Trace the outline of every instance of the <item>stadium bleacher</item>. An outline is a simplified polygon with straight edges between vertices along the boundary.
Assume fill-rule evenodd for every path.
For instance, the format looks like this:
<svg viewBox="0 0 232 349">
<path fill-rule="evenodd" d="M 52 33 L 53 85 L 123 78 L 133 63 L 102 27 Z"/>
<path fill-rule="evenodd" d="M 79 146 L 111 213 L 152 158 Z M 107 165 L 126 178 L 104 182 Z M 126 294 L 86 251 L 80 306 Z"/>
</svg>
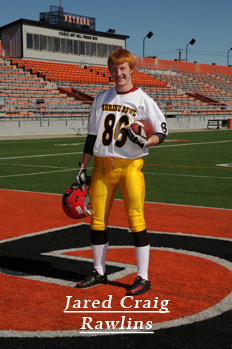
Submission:
<svg viewBox="0 0 232 349">
<path fill-rule="evenodd" d="M 0 95 L 2 100 L 6 100 L 0 111 L 2 115 L 4 113 L 8 116 L 29 116 L 38 114 L 38 112 L 43 114 L 58 115 L 67 114 L 77 116 L 83 113 L 83 107 L 80 107 L 84 100 L 80 96 L 70 97 L 65 93 L 61 93 L 56 83 L 54 84 L 55 79 L 52 72 L 46 71 L 51 74 L 46 81 L 40 75 L 39 71 L 31 67 L 23 60 L 11 60 L 11 64 L 1 61 L 0 62 Z"/>
<path fill-rule="evenodd" d="M 61 112 L 71 115 L 78 115 L 81 104 L 88 101 L 90 106 L 94 97 L 103 90 L 114 84 L 111 82 L 109 72 L 107 66 L 82 65 L 67 63 L 20 59 L 12 59 L 7 60 L 2 58 L 0 66 L 1 75 L 0 88 L 1 98 L 5 98 L 8 106 L 8 110 L 5 108 L 7 115 L 16 114 L 21 110 L 21 115 L 26 115 L 33 114 L 33 110 L 42 112 L 45 116 L 49 108 L 49 113 Z M 157 69 L 155 72 L 141 69 L 139 66 L 133 73 L 133 82 L 136 86 L 140 87 L 154 99 L 167 116 L 172 116 L 188 114 L 192 111 L 195 113 L 215 113 L 219 114 L 226 111 L 231 113 L 232 105 L 232 91 L 231 76 L 223 74 L 215 74 L 195 73 L 187 71 L 172 71 L 163 73 Z M 72 89 L 68 94 L 68 88 Z M 62 110 L 58 107 L 62 105 Z"/>
</svg>

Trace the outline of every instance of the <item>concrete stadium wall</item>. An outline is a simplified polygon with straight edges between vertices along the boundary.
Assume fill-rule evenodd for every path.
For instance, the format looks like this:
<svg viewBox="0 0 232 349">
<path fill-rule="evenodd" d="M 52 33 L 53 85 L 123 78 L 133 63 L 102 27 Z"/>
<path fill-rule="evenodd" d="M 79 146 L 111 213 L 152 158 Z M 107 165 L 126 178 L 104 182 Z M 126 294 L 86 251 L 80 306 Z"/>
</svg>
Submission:
<svg viewBox="0 0 232 349">
<path fill-rule="evenodd" d="M 0 136 L 19 135 L 35 135 L 58 134 L 68 134 L 72 133 L 77 134 L 86 134 L 87 130 L 87 126 L 88 118 L 83 119 L 85 120 L 79 119 L 68 120 L 64 119 L 58 120 L 49 120 L 51 121 L 45 120 L 21 120 L 19 123 L 19 120 L 4 121 L 0 121 Z"/>
<path fill-rule="evenodd" d="M 208 120 L 210 119 L 214 119 L 214 117 L 210 117 L 201 116 L 197 117 L 183 117 L 169 118 L 165 119 L 167 120 L 167 125 L 169 130 L 182 129 L 205 129 L 203 128 L 207 129 Z M 218 119 L 224 119 L 220 117 L 219 117 Z"/>
<path fill-rule="evenodd" d="M 0 123 L 0 136 L 29 135 L 69 134 L 71 133 L 76 134 L 80 134 L 85 135 L 87 132 L 87 126 L 88 118 L 82 119 L 76 119 L 71 120 L 67 119 L 55 120 L 21 120 L 19 124 L 18 120 L 5 121 L 1 120 Z M 215 117 L 210 117 L 200 116 L 198 117 L 185 117 L 167 118 L 167 123 L 169 131 L 182 130 L 188 130 L 192 129 L 194 130 L 203 129 L 207 129 L 208 119 L 214 119 Z M 226 118 L 220 117 L 217 118 L 223 120 Z"/>
</svg>

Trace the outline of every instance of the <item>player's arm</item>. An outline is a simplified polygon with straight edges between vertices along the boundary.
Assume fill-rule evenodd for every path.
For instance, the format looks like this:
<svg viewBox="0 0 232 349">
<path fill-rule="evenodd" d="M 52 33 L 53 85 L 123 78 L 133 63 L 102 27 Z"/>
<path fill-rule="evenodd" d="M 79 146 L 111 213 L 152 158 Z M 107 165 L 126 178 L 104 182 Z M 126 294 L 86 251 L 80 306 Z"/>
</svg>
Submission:
<svg viewBox="0 0 232 349">
<path fill-rule="evenodd" d="M 84 148 L 82 160 L 80 164 L 80 168 L 86 168 L 93 154 L 93 150 L 94 146 L 97 136 L 93 135 L 87 135 L 87 136 Z"/>
<path fill-rule="evenodd" d="M 141 126 L 139 126 L 139 134 L 136 134 L 131 127 L 127 127 L 128 137 L 130 140 L 131 141 L 136 144 L 143 149 L 147 147 L 153 146 L 163 142 L 165 138 L 165 134 L 161 133 L 157 133 L 153 134 L 150 138 L 147 138 L 146 134 L 143 127 Z"/>
<path fill-rule="evenodd" d="M 91 159 L 92 155 L 91 155 L 87 153 L 83 153 L 82 160 L 79 164 L 79 169 L 86 169 L 88 164 Z"/>
<path fill-rule="evenodd" d="M 77 182 L 81 185 L 81 189 L 84 190 L 86 189 L 86 169 L 89 162 L 93 154 L 93 149 L 96 139 L 97 136 L 93 135 L 88 135 L 86 139 L 82 160 L 79 164 L 79 168 L 76 177 Z"/>
<path fill-rule="evenodd" d="M 154 134 L 150 137 L 146 143 L 144 148 L 156 145 L 161 143 L 165 140 L 166 136 L 165 134 L 161 133 L 156 133 Z"/>
</svg>

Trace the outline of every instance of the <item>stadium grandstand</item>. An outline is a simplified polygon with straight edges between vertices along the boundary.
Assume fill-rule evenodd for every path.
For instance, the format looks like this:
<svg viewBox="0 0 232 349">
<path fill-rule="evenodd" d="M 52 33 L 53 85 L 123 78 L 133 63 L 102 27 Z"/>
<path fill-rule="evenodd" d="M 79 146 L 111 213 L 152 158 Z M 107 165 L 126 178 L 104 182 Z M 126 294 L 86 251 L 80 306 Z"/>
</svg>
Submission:
<svg viewBox="0 0 232 349">
<path fill-rule="evenodd" d="M 117 48 L 126 48 L 126 41 L 130 36 L 117 34 L 113 28 L 104 33 L 96 30 L 94 18 L 64 12 L 63 7 L 50 6 L 50 12 L 41 12 L 38 21 L 20 19 L 0 28 L 0 116 L 1 128 L 0 135 L 16 134 L 69 133 L 73 132 L 82 133 L 86 130 L 89 112 L 92 102 L 97 94 L 113 85 L 107 66 L 107 59 L 110 53 Z M 231 128 L 232 110 L 232 67 L 200 64 L 198 62 L 190 63 L 179 60 L 170 61 L 161 60 L 156 57 L 135 57 L 136 69 L 133 75 L 133 82 L 136 86 L 141 88 L 154 99 L 166 116 L 169 129 L 208 128 L 212 127 L 216 128 L 225 127 Z"/>
</svg>

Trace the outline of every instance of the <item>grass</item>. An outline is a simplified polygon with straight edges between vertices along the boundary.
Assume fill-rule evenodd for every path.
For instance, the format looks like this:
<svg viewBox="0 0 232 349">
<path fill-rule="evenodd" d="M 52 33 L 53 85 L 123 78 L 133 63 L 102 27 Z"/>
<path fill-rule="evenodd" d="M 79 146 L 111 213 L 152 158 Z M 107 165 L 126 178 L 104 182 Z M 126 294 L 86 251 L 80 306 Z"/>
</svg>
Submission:
<svg viewBox="0 0 232 349">
<path fill-rule="evenodd" d="M 146 201 L 155 202 L 199 206 L 232 209 L 232 187 L 231 183 L 232 175 L 232 130 L 207 130 L 205 131 L 183 132 L 171 132 L 166 141 L 157 147 L 152 147 L 148 156 L 144 157 L 144 174 L 146 182 Z M 0 188 L 62 194 L 70 185 L 74 181 L 80 159 L 81 160 L 85 137 L 69 137 L 63 138 L 12 140 L 0 140 Z M 93 163 L 93 158 L 89 164 L 88 173 L 91 174 Z M 116 194 L 116 198 L 122 198 L 119 189 Z"/>
</svg>

